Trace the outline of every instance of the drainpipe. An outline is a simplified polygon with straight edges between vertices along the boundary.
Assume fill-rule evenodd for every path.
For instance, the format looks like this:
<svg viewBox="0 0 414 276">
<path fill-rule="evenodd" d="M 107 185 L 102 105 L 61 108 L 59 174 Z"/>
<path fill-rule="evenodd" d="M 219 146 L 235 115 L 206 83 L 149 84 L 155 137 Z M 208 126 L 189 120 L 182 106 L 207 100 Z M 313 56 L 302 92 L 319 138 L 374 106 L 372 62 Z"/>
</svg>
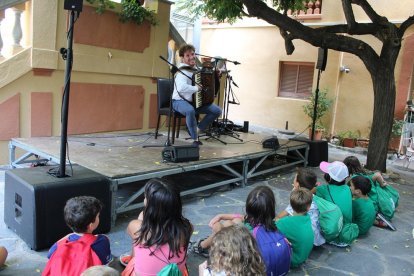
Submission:
<svg viewBox="0 0 414 276">
<path fill-rule="evenodd" d="M 338 69 L 337 72 L 337 78 L 336 82 L 337 84 L 335 92 L 335 97 L 333 111 L 331 126 L 331 131 L 330 135 L 331 137 L 334 135 L 336 122 L 336 118 L 338 105 L 339 99 L 339 95 L 341 84 L 342 79 L 341 76 L 342 75 L 340 71 Z M 339 64 L 342 64 L 344 53 L 342 52 L 340 53 Z"/>
</svg>

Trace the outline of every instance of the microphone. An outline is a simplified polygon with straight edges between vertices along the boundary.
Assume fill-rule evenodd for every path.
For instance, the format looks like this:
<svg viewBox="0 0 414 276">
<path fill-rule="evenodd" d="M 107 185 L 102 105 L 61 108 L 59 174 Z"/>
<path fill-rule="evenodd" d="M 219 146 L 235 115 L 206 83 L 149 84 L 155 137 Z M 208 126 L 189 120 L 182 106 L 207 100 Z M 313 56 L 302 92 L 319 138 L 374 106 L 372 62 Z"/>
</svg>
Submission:
<svg viewBox="0 0 414 276">
<path fill-rule="evenodd" d="M 239 105 L 241 104 L 234 101 L 228 101 L 229 104 L 234 104 Z"/>
<path fill-rule="evenodd" d="M 236 65 L 242 64 L 239 62 L 235 61 L 233 63 Z"/>
</svg>

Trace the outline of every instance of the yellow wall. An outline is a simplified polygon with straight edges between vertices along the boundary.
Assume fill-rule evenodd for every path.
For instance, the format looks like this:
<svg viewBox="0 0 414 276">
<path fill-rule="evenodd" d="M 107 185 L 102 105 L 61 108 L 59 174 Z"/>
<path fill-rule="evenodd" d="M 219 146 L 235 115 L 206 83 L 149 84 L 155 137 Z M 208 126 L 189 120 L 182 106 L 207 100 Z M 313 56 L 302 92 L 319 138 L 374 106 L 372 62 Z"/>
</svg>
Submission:
<svg viewBox="0 0 414 276">
<path fill-rule="evenodd" d="M 32 2 L 33 21 L 32 46 L 15 56 L 0 63 L 0 104 L 12 96 L 20 93 L 20 137 L 30 137 L 31 131 L 30 96 L 31 92 L 53 92 L 52 129 L 52 135 L 60 136 L 61 98 L 64 84 L 65 62 L 59 53 L 59 48 L 67 46 L 66 34 L 67 12 L 63 8 L 64 0 L 55 1 L 43 0 L 37 0 Z M 143 128 L 148 130 L 150 113 L 150 95 L 156 93 L 156 85 L 153 80 L 154 77 L 168 77 L 169 68 L 159 57 L 160 55 L 167 56 L 167 48 L 169 29 L 170 2 L 160 0 L 157 6 L 158 26 L 151 26 L 150 45 L 141 53 L 77 44 L 73 44 L 74 60 L 71 81 L 81 83 L 117 84 L 142 86 L 145 92 Z M 8 141 L 0 141 L 0 164 L 8 164 Z M 32 68 L 51 69 L 51 76 L 37 76 L 33 74 Z M 76 23 L 73 31 L 76 32 Z"/>
<path fill-rule="evenodd" d="M 289 121 L 289 129 L 298 132 L 306 131 L 309 120 L 303 112 L 302 107 L 308 100 L 293 99 L 278 97 L 279 81 L 279 61 L 316 62 L 317 58 L 317 48 L 300 40 L 294 40 L 295 50 L 291 56 L 286 55 L 283 38 L 279 35 L 279 29 L 260 20 L 249 18 L 237 22 L 233 25 L 225 24 L 204 24 L 202 31 L 201 53 L 208 55 L 220 56 L 241 62 L 241 66 L 228 63 L 231 75 L 240 88 L 234 88 L 235 93 L 242 103 L 238 106 L 230 105 L 229 114 L 229 119 L 237 121 L 250 121 L 250 124 L 271 128 L 284 129 L 286 121 Z M 330 97 L 335 99 L 331 111 L 324 120 L 328 135 L 344 130 L 360 131 L 363 138 L 368 136 L 372 120 L 373 104 L 373 90 L 370 76 L 361 60 L 355 56 L 345 53 L 329 50 L 326 70 L 321 74 L 320 89 L 328 88 Z M 382 12 L 391 20 L 402 20 L 408 18 L 414 7 L 414 2 L 408 0 L 400 2 L 398 6 L 403 8 L 390 9 L 389 1 L 382 0 L 371 3 L 381 16 Z M 304 24 L 314 24 L 314 26 L 323 26 L 324 24 L 345 22 L 343 13 L 337 2 L 324 0 L 321 20 L 306 20 Z M 378 51 L 381 45 L 374 37 L 361 37 Z M 356 18 L 366 22 L 368 18 L 362 14 L 360 10 L 356 8 Z M 347 65 L 351 70 L 350 74 L 341 73 L 339 69 L 341 65 Z M 399 59 L 396 68 L 396 80 L 398 80 L 400 61 Z M 313 90 L 316 88 L 317 70 L 315 69 Z"/>
</svg>

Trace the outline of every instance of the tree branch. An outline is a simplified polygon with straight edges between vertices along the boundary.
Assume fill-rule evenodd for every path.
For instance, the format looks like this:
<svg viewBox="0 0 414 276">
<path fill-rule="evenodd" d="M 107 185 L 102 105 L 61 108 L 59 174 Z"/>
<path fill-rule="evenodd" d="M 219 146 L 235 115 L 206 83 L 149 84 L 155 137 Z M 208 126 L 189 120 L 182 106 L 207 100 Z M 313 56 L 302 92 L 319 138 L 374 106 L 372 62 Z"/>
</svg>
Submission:
<svg viewBox="0 0 414 276">
<path fill-rule="evenodd" d="M 412 16 L 411 16 L 400 25 L 399 32 L 401 38 L 402 38 L 405 32 L 408 28 L 414 24 L 414 15 Z"/>
<path fill-rule="evenodd" d="M 356 28 L 357 24 L 355 20 L 355 18 L 352 7 L 351 2 L 351 0 L 342 0 L 342 4 L 345 17 L 347 22 L 348 30 L 350 32 L 352 32 L 353 29 Z"/>
<path fill-rule="evenodd" d="M 353 31 L 354 34 L 363 35 L 370 35 L 377 36 L 377 29 L 375 25 L 371 23 L 365 23 L 361 24 L 357 24 Z M 348 25 L 342 24 L 343 25 L 339 24 L 338 25 L 326 26 L 315 29 L 328 33 L 345 33 L 352 34 L 349 31 Z"/>
<path fill-rule="evenodd" d="M 295 48 L 295 47 L 292 41 L 295 37 L 291 36 L 288 32 L 280 28 L 280 33 L 283 38 L 284 38 L 285 42 L 285 47 L 287 55 L 290 55 L 294 52 Z"/>
<path fill-rule="evenodd" d="M 388 19 L 377 14 L 370 4 L 366 1 L 368 0 L 352 0 L 352 3 L 360 6 L 371 20 L 373 23 L 380 24 L 380 25 L 388 23 Z M 348 0 L 344 0 L 342 1 L 346 1 Z"/>
</svg>

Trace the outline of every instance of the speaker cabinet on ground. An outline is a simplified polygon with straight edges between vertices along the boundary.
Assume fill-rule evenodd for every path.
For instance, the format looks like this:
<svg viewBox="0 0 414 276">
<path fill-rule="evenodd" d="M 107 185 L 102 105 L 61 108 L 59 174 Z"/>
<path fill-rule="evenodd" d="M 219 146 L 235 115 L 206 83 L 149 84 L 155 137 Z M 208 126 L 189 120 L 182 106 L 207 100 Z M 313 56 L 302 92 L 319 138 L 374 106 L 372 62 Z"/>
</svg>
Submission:
<svg viewBox="0 0 414 276">
<path fill-rule="evenodd" d="M 312 141 L 307 138 L 297 137 L 299 138 L 294 138 L 290 140 L 292 140 L 304 142 L 308 143 L 309 147 L 308 162 L 308 166 L 315 167 L 319 166 L 320 162 L 324 161 L 328 161 L 328 145 L 327 141 L 321 140 L 316 140 Z M 288 151 L 287 155 L 289 160 L 289 158 L 293 160 L 297 159 L 298 157 L 297 153 L 294 151 Z M 305 150 L 303 149 L 298 151 L 304 156 L 305 154 Z"/>
<path fill-rule="evenodd" d="M 94 231 L 97 233 L 104 233 L 109 232 L 111 225 L 111 210 L 112 194 L 110 190 L 110 184 L 107 178 L 81 166 L 73 165 L 73 176 L 63 178 L 59 178 L 52 176 L 47 173 L 51 167 L 42 167 L 17 169 L 6 171 L 5 178 L 4 220 L 7 226 L 11 229 L 34 250 L 39 250 L 49 247 L 58 240 L 67 234 L 72 232 L 66 224 L 64 220 L 63 210 L 67 200 L 73 197 L 82 195 L 89 196 L 93 196 L 101 200 L 104 206 L 100 214 L 100 222 L 99 227 Z M 66 172 L 70 173 L 70 169 Z"/>
</svg>

